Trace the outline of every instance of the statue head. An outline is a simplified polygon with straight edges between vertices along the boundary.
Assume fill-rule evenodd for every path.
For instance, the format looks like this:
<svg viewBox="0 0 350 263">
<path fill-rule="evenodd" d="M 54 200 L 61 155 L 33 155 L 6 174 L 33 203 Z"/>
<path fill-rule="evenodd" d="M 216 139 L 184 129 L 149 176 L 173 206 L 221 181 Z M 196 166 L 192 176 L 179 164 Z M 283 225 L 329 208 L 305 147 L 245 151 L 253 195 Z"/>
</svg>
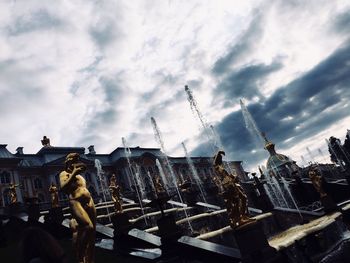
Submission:
<svg viewBox="0 0 350 263">
<path fill-rule="evenodd" d="M 66 156 L 65 163 L 66 168 L 70 167 L 71 165 L 79 162 L 80 158 L 79 154 L 77 153 L 70 153 Z"/>
<path fill-rule="evenodd" d="M 112 184 L 116 184 L 116 178 L 115 174 L 112 174 L 111 178 L 110 179 L 110 183 Z"/>
</svg>

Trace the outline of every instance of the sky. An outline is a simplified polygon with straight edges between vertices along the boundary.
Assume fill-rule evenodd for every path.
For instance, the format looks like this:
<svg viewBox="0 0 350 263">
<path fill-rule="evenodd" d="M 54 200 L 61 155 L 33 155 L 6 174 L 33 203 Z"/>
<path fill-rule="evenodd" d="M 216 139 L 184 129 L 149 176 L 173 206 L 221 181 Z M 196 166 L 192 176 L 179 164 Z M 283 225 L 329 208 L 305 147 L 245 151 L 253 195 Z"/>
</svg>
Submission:
<svg viewBox="0 0 350 263">
<path fill-rule="evenodd" d="M 167 155 L 183 156 L 182 141 L 193 156 L 208 156 L 212 153 L 200 123 L 191 110 L 184 88 L 187 84 L 192 91 L 205 122 L 214 126 L 225 148 L 228 159 L 243 160 L 244 166 L 252 169 L 266 161 L 268 153 L 256 145 L 244 126 L 239 100 L 243 100 L 260 128 L 276 145 L 277 151 L 289 156 L 302 165 L 301 155 L 307 160 L 325 161 L 329 159 L 325 139 L 333 135 L 343 140 L 349 127 L 350 69 L 350 1 L 332 0 L 288 0 L 215 1 L 203 0 L 179 1 L 151 0 L 124 1 L 102 0 L 90 1 L 84 0 L 40 1 L 28 0 L 1 1 L 0 8 L 0 143 L 7 144 L 11 152 L 21 145 L 26 153 L 35 153 L 40 150 L 42 135 L 49 136 L 52 146 L 72 146 L 87 147 L 94 144 L 97 153 L 109 153 L 122 145 L 121 137 L 125 137 L 129 146 L 160 147 L 155 140 L 150 118 L 154 116 L 162 134 Z M 306 150 L 307 146 L 311 151 L 311 157 Z M 317 150 L 323 151 L 324 157 Z"/>
</svg>

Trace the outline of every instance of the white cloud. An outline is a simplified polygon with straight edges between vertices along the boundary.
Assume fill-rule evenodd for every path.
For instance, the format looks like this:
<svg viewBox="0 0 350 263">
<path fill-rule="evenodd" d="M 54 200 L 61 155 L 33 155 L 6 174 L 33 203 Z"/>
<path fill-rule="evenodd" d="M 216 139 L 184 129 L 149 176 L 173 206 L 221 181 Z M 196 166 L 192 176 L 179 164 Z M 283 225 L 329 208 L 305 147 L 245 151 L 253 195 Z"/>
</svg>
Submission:
<svg viewBox="0 0 350 263">
<path fill-rule="evenodd" d="M 215 61 L 239 40 L 258 10 L 264 15 L 263 35 L 259 38 L 255 49 L 245 55 L 233 67 L 255 62 L 270 63 L 278 57 L 282 58 L 284 68 L 268 77 L 267 82 L 260 87 L 262 93 L 267 96 L 280 87 L 314 66 L 337 48 L 344 39 L 341 35 L 328 36 L 329 29 L 328 25 L 336 14 L 344 10 L 343 1 L 312 1 L 307 4 L 286 7 L 279 1 L 224 1 L 79 1 L 46 2 L 38 1 L 0 2 L 0 67 L 1 123 L 5 124 L 6 129 L 0 129 L 1 142 L 8 143 L 11 150 L 23 145 L 26 152 L 35 152 L 41 147 L 39 139 L 43 135 L 50 136 L 53 145 L 60 146 L 76 145 L 85 147 L 94 143 L 98 152 L 109 152 L 121 144 L 121 137 L 132 137 L 135 141 L 129 141 L 129 145 L 156 146 L 149 118 L 154 115 L 162 130 L 167 147 L 172 155 L 183 155 L 180 142 L 186 140 L 190 150 L 203 140 L 199 135 L 198 125 L 191 112 L 185 94 L 181 95 L 187 81 L 197 81 L 198 85 L 192 87 L 204 115 L 209 123 L 214 124 L 238 107 L 238 98 L 231 98 L 233 105 L 224 109 L 220 103 L 212 104 L 213 91 L 220 79 L 213 77 L 211 71 Z M 107 90 L 105 80 L 115 84 Z M 337 127 L 331 127 L 327 136 Z M 295 152 L 301 152 L 302 148 L 296 148 Z M 338 124 L 343 127 L 345 122 Z M 144 97 L 151 96 L 149 100 Z"/>
</svg>

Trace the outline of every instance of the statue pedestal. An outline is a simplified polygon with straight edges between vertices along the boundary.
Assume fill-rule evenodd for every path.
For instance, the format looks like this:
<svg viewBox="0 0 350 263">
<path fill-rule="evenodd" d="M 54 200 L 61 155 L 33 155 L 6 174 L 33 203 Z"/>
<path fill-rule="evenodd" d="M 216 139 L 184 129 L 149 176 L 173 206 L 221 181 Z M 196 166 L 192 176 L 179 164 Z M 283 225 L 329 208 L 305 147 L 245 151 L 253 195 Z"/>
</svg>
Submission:
<svg viewBox="0 0 350 263">
<path fill-rule="evenodd" d="M 38 204 L 30 204 L 27 206 L 28 212 L 28 214 L 29 220 L 34 221 L 38 221 L 38 220 L 40 216 L 40 209 Z"/>
<path fill-rule="evenodd" d="M 337 211 L 339 211 L 339 207 L 337 205 L 329 195 L 327 195 L 325 196 L 320 198 L 320 200 L 324 208 L 325 213 L 331 213 Z"/>
<path fill-rule="evenodd" d="M 171 215 L 166 215 L 157 220 L 157 225 L 159 229 L 159 236 L 162 238 L 162 244 L 164 240 L 166 242 L 170 240 L 175 240 L 181 236 L 181 230 L 176 224 L 175 218 Z"/>
<path fill-rule="evenodd" d="M 132 225 L 129 221 L 129 218 L 127 214 L 123 213 L 116 213 L 112 216 L 111 220 L 113 225 L 114 231 L 114 237 L 118 236 L 119 235 L 127 234 L 129 230 L 130 230 Z"/>
<path fill-rule="evenodd" d="M 185 192 L 184 195 L 184 199 L 185 199 L 187 204 L 190 206 L 194 206 L 197 202 L 199 200 L 197 200 L 199 195 L 199 191 L 188 191 L 190 192 Z"/>
<path fill-rule="evenodd" d="M 45 217 L 45 223 L 52 223 L 61 224 L 64 218 L 63 212 L 61 207 L 52 207 L 49 211 L 49 213 L 47 217 Z"/>
<path fill-rule="evenodd" d="M 9 204 L 8 208 L 8 212 L 9 216 L 18 216 L 23 212 L 24 208 L 22 204 L 23 203 L 15 202 L 17 203 L 13 203 Z"/>
<path fill-rule="evenodd" d="M 258 221 L 250 223 L 237 227 L 234 231 L 234 236 L 239 250 L 240 250 L 242 258 L 242 262 L 246 263 L 261 262 L 277 262 L 277 253 L 275 249 L 270 246 L 264 233 L 260 223 Z M 273 259 L 276 258 L 276 260 Z"/>
</svg>

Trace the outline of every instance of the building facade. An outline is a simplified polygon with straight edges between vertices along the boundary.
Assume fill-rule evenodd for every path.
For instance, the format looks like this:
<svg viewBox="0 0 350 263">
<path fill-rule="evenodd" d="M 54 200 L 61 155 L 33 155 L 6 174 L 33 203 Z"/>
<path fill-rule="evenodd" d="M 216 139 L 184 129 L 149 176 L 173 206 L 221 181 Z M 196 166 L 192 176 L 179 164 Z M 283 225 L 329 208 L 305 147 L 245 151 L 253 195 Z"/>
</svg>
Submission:
<svg viewBox="0 0 350 263">
<path fill-rule="evenodd" d="M 19 202 L 24 202 L 33 197 L 37 197 L 40 203 L 49 205 L 50 199 L 49 186 L 53 183 L 59 186 L 59 174 L 64 168 L 64 163 L 66 155 L 73 152 L 79 153 L 82 161 L 87 165 L 87 170 L 83 175 L 86 180 L 88 188 L 94 199 L 100 201 L 103 197 L 103 192 L 108 195 L 109 177 L 115 173 L 119 185 L 121 186 L 124 196 L 132 195 L 135 190 L 135 184 L 137 184 L 135 173 L 140 177 L 144 188 L 146 192 L 152 188 L 152 178 L 160 174 L 160 169 L 162 169 L 170 181 L 174 179 L 169 178 L 169 170 L 166 165 L 164 154 L 158 148 L 142 148 L 138 147 L 128 148 L 119 147 L 108 154 L 100 154 L 96 153 L 93 146 L 89 146 L 87 151 L 82 147 L 54 147 L 47 143 L 43 142 L 43 147 L 35 154 L 25 154 L 22 147 L 18 147 L 16 153 L 11 153 L 7 148 L 5 144 L 0 145 L 0 206 L 6 206 L 10 203 L 8 191 L 10 183 L 19 184 L 16 189 Z M 210 182 L 214 174 L 211 157 L 192 157 L 191 159 L 201 181 L 205 183 Z M 192 178 L 190 169 L 187 161 L 185 157 L 168 157 L 175 175 L 178 182 Z M 237 175 L 242 179 L 245 175 L 240 161 L 231 162 L 231 166 Z M 103 171 L 102 175 L 97 172 L 96 165 L 96 159 L 101 164 Z M 60 191 L 59 195 L 61 203 L 68 199 L 66 195 Z"/>
</svg>

